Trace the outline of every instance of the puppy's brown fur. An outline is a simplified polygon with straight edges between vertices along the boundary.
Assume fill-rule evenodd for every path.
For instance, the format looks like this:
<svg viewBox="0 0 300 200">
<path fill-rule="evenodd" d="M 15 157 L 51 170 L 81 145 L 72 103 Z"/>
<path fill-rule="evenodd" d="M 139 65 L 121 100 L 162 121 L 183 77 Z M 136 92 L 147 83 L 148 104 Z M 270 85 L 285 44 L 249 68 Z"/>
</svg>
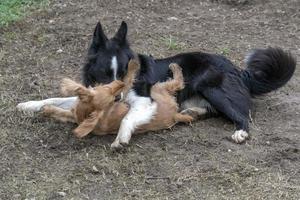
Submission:
<svg viewBox="0 0 300 200">
<path fill-rule="evenodd" d="M 128 67 L 128 72 L 123 82 L 119 81 L 113 81 L 112 83 L 105 85 L 101 85 L 94 88 L 87 88 L 75 82 L 68 79 L 64 79 L 62 85 L 62 92 L 66 94 L 76 94 L 79 98 L 77 103 L 71 111 L 66 110 L 53 106 L 46 106 L 42 109 L 44 114 L 62 121 L 76 122 L 80 125 L 72 132 L 78 137 L 83 137 L 91 132 L 97 135 L 116 134 L 120 126 L 121 121 L 128 111 L 129 109 L 128 104 L 121 102 L 114 102 L 115 96 L 119 95 L 122 91 L 126 94 L 130 89 L 134 81 L 134 78 L 139 68 L 139 64 L 135 61 L 130 61 Z M 175 92 L 184 88 L 184 82 L 181 68 L 176 64 L 171 64 L 170 67 L 173 73 L 174 78 L 165 82 L 155 84 L 151 89 L 151 96 L 157 104 L 157 113 L 150 123 L 138 127 L 137 133 L 159 130 L 169 128 L 179 122 L 190 122 L 194 119 L 191 116 L 178 113 L 178 106 L 174 97 Z"/>
</svg>

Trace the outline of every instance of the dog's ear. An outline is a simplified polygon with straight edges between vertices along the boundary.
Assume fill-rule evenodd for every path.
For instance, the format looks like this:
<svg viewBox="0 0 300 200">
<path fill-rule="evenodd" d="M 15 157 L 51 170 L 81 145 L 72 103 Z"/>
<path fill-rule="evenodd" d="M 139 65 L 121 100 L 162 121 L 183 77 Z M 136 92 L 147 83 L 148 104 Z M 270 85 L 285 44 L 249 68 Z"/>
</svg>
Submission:
<svg viewBox="0 0 300 200">
<path fill-rule="evenodd" d="M 117 80 L 114 81 L 109 84 L 109 87 L 111 90 L 112 95 L 115 96 L 119 95 L 122 91 L 125 85 L 125 83 L 121 81 Z"/>
<path fill-rule="evenodd" d="M 100 47 L 104 48 L 106 43 L 108 40 L 108 39 L 104 33 L 102 27 L 101 23 L 99 22 L 98 22 L 95 28 L 94 32 L 91 46 L 89 50 L 89 55 L 91 55 L 96 54 L 98 50 Z"/>
<path fill-rule="evenodd" d="M 75 91 L 75 93 L 79 98 L 82 102 L 89 103 L 92 99 L 94 95 L 92 91 L 92 89 L 88 89 L 84 87 L 78 87 Z"/>
<path fill-rule="evenodd" d="M 94 111 L 82 122 L 81 122 L 77 128 L 73 130 L 73 133 L 79 138 L 81 138 L 87 135 L 95 129 L 95 127 L 102 116 L 103 116 L 104 112 L 102 111 Z"/>
<path fill-rule="evenodd" d="M 75 91 L 79 88 L 81 87 L 85 87 L 80 84 L 68 78 L 63 78 L 61 82 L 60 87 L 61 94 L 65 96 L 76 95 Z"/>
<path fill-rule="evenodd" d="M 127 38 L 126 40 L 127 34 L 127 28 L 128 30 L 126 22 L 122 21 L 122 22 L 117 32 L 114 37 L 114 39 L 118 41 L 121 46 L 127 44 Z"/>
<path fill-rule="evenodd" d="M 87 103 L 89 103 L 92 99 L 94 95 L 93 90 L 92 88 L 87 88 L 82 85 L 75 82 L 70 79 L 64 78 L 61 83 L 61 94 L 66 95 L 64 96 L 70 95 L 74 95 L 78 96 L 81 101 Z"/>
</svg>

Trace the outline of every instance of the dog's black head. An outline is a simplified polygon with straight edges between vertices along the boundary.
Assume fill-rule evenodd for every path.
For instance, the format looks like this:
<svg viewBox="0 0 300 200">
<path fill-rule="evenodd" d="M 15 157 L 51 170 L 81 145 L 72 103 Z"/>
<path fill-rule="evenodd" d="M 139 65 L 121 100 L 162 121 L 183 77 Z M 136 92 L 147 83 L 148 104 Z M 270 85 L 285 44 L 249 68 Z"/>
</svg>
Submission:
<svg viewBox="0 0 300 200">
<path fill-rule="evenodd" d="M 127 65 L 130 59 L 134 57 L 134 53 L 130 48 L 126 37 L 127 35 L 127 24 L 123 21 L 120 27 L 115 36 L 110 39 L 107 38 L 102 29 L 100 22 L 96 26 L 93 37 L 92 42 L 88 51 L 88 59 L 86 64 L 83 69 L 83 81 L 86 86 L 93 86 L 97 83 L 104 83 L 104 84 L 112 82 L 113 80 L 122 79 L 126 73 L 127 69 Z"/>
</svg>

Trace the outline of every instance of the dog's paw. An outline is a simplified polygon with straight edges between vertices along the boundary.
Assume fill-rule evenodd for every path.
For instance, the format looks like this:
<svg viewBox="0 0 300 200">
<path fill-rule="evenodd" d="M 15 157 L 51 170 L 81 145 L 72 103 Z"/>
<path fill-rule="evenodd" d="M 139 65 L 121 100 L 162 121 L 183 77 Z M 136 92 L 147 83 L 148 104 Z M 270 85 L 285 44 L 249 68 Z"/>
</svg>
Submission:
<svg viewBox="0 0 300 200">
<path fill-rule="evenodd" d="M 239 144 L 244 142 L 249 136 L 249 135 L 246 131 L 242 130 L 237 130 L 231 137 L 234 142 Z"/>
<path fill-rule="evenodd" d="M 189 115 L 185 115 L 186 117 L 186 122 L 191 126 L 192 126 L 192 122 L 196 120 L 195 119 L 193 116 Z"/>
<path fill-rule="evenodd" d="M 205 118 L 206 114 L 207 114 L 207 110 L 204 108 L 200 108 L 196 107 L 198 108 L 194 107 L 196 108 L 188 108 L 184 110 L 183 109 L 180 113 L 182 114 L 191 116 L 194 119 L 200 119 Z"/>
<path fill-rule="evenodd" d="M 119 139 L 115 139 L 115 140 L 111 145 L 111 149 L 115 150 L 119 150 L 123 148 L 123 147 L 120 143 Z"/>
<path fill-rule="evenodd" d="M 51 108 L 54 106 L 50 105 L 46 105 L 44 106 L 40 109 L 41 113 L 45 116 L 49 116 L 53 113 L 53 109 Z"/>
<path fill-rule="evenodd" d="M 41 111 L 41 109 L 44 105 L 44 103 L 40 101 L 27 101 L 29 102 L 20 103 L 17 105 L 17 109 L 20 111 L 33 112 L 37 112 Z"/>
<path fill-rule="evenodd" d="M 129 141 L 125 140 L 121 140 L 120 138 L 120 143 L 122 147 L 127 147 L 129 145 Z"/>
<path fill-rule="evenodd" d="M 130 136 L 126 135 L 121 135 L 119 138 L 119 143 L 123 146 L 128 146 L 130 140 Z"/>
<path fill-rule="evenodd" d="M 180 71 L 182 70 L 180 66 L 179 65 L 175 63 L 171 63 L 169 66 L 169 67 L 173 72 L 177 70 L 181 70 Z"/>
<path fill-rule="evenodd" d="M 75 129 L 71 132 L 73 132 L 74 136 L 81 139 L 82 138 L 87 135 L 86 133 L 78 131 L 78 129 Z"/>
</svg>

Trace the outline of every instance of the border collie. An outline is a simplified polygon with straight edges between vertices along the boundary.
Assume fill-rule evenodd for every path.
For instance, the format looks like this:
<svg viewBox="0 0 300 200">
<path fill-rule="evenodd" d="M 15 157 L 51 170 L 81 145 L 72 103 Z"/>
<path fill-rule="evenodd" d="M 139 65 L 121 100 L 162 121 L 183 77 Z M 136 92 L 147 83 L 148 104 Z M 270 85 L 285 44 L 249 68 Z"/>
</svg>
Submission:
<svg viewBox="0 0 300 200">
<path fill-rule="evenodd" d="M 151 56 L 144 55 L 140 54 L 136 55 L 130 46 L 127 40 L 127 24 L 123 21 L 115 36 L 110 39 L 107 38 L 99 21 L 95 29 L 91 45 L 88 51 L 88 59 L 86 64 L 83 69 L 83 81 L 86 86 L 93 86 L 97 83 L 108 83 L 117 79 L 122 79 L 126 72 L 127 68 L 127 64 L 130 59 L 137 57 L 141 65 L 141 69 L 131 94 L 131 110 L 139 109 L 140 112 L 129 112 L 134 114 L 126 116 L 122 122 L 118 135 L 119 139 L 124 135 L 130 135 L 135 127 L 148 122 L 153 116 L 154 110 L 149 106 L 145 106 L 151 104 L 150 91 L 151 85 L 157 82 L 161 82 L 165 81 L 172 76 L 168 66 L 172 63 L 176 63 L 181 66 L 186 84 L 185 88 L 177 94 L 177 102 L 181 105 L 182 113 L 189 114 L 195 117 L 220 113 L 224 115 L 236 124 L 236 130 L 231 138 L 237 143 L 243 143 L 249 136 L 249 117 L 251 106 L 251 97 L 267 93 L 277 89 L 289 81 L 295 71 L 296 61 L 289 52 L 285 52 L 279 48 L 255 49 L 246 59 L 246 70 L 240 70 L 233 65 L 225 56 L 200 52 L 183 53 L 171 57 L 160 59 L 155 59 Z"/>
</svg>

